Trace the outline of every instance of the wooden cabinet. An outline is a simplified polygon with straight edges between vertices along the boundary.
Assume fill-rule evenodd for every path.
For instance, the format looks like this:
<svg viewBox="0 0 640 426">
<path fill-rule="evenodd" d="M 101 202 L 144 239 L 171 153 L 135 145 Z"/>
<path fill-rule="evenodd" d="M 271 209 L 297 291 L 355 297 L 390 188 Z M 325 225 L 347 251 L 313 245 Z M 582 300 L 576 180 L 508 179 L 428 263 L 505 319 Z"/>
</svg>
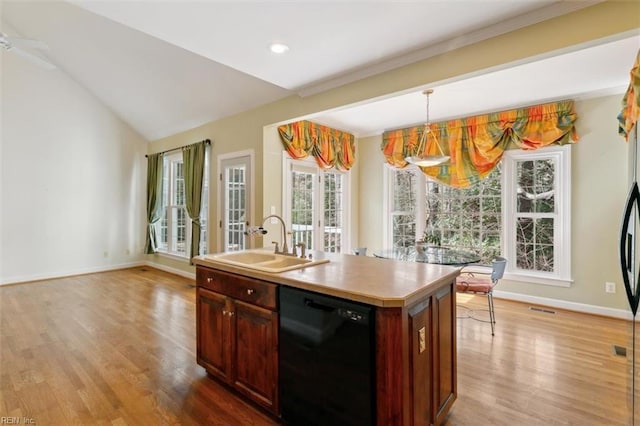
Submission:
<svg viewBox="0 0 640 426">
<path fill-rule="evenodd" d="M 278 414 L 278 315 L 275 310 L 276 306 L 277 285 L 250 278 L 198 266 L 196 274 L 197 292 L 197 362 L 213 376 L 230 385 L 238 391 L 274 413 Z"/>
<path fill-rule="evenodd" d="M 455 320 L 456 312 L 455 283 L 439 290 L 432 296 L 433 306 L 432 317 L 434 321 L 432 329 L 433 351 L 435 358 L 433 362 L 433 388 L 434 412 L 433 423 L 438 425 L 443 424 L 445 418 L 457 396 L 456 359 L 456 324 Z"/>
<path fill-rule="evenodd" d="M 436 287 L 422 299 L 405 308 L 388 308 L 378 309 L 376 317 L 377 325 L 376 339 L 377 387 L 377 425 L 440 425 L 445 423 L 445 418 L 457 396 L 456 375 L 455 285 L 452 281 Z"/>
<path fill-rule="evenodd" d="M 209 373 L 227 381 L 231 381 L 231 354 L 230 335 L 231 321 L 227 314 L 231 305 L 225 296 L 202 288 L 198 287 L 197 292 L 197 362 L 207 369 Z"/>
<path fill-rule="evenodd" d="M 377 306 L 375 310 L 375 396 L 376 424 L 380 426 L 412 426 L 443 425 L 457 396 L 456 379 L 456 333 L 455 276 L 451 274 L 445 278 L 426 283 L 423 291 L 404 306 L 393 307 Z M 197 361 L 214 377 L 232 386 L 235 390 L 274 413 L 279 415 L 278 362 L 278 347 L 279 319 L 277 311 L 278 284 L 238 275 L 198 265 L 197 270 Z"/>
<path fill-rule="evenodd" d="M 409 364 L 411 368 L 411 375 L 410 380 L 413 403 L 411 413 L 410 425 L 428 425 L 432 423 L 433 413 L 433 373 L 432 368 L 434 356 L 433 349 L 433 309 L 432 298 L 428 298 L 408 309 L 409 333 Z"/>
</svg>

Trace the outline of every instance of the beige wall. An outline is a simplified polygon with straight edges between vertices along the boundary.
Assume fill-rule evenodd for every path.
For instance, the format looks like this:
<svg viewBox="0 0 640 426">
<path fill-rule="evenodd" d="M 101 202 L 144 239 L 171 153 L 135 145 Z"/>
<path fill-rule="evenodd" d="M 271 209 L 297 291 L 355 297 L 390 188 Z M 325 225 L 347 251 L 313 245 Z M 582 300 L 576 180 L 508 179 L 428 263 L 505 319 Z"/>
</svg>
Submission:
<svg viewBox="0 0 640 426">
<path fill-rule="evenodd" d="M 620 111 L 622 94 L 576 102 L 576 111 L 579 117 L 576 127 L 581 139 L 572 149 L 572 271 L 574 282 L 570 288 L 563 288 L 507 281 L 501 284 L 500 290 L 591 305 L 624 309 L 626 304 L 618 261 L 618 237 L 627 190 L 627 144 L 617 133 L 617 116 Z M 608 280 L 617 284 L 617 294 L 606 294 L 603 287 Z"/>
<path fill-rule="evenodd" d="M 249 149 L 254 149 L 256 156 L 256 186 L 255 203 L 256 211 L 266 215 L 271 204 L 281 210 L 281 147 L 275 129 L 277 124 L 303 118 L 312 118 L 312 114 L 326 110 L 391 95 L 398 92 L 418 89 L 528 60 L 527 58 L 550 55 L 554 51 L 576 45 L 592 43 L 598 39 L 618 36 L 640 29 L 640 19 L 637 15 L 636 5 L 631 2 L 619 2 L 607 1 L 582 10 L 418 62 L 306 98 L 294 96 L 152 143 L 149 152 L 156 152 L 189 144 L 207 138 L 212 140 L 211 177 L 217 176 L 216 156 L 223 153 Z M 372 161 L 364 160 L 365 156 L 376 156 L 365 148 L 369 143 L 380 144 L 373 138 L 364 138 L 357 142 L 358 161 L 353 173 L 360 179 L 354 179 L 355 189 L 352 195 L 360 200 L 374 199 L 376 189 L 366 185 L 371 175 L 381 171 L 381 167 L 376 165 L 377 171 L 369 168 Z M 368 230 L 381 228 L 381 223 L 367 213 L 372 210 L 381 210 L 381 203 L 371 207 L 360 202 L 360 213 L 355 208 L 352 214 L 359 219 L 356 224 L 353 245 L 375 247 L 375 234 Z M 212 185 L 211 194 L 210 223 L 217 223 L 216 213 L 218 196 L 216 186 Z M 164 259 L 157 255 L 147 257 L 160 265 L 170 266 Z M 211 229 L 211 241 L 217 241 L 217 229 Z M 178 269 L 192 272 L 193 268 L 183 263 Z M 582 296 L 575 300 L 588 300 Z M 210 243 L 210 250 L 216 249 Z"/>
</svg>

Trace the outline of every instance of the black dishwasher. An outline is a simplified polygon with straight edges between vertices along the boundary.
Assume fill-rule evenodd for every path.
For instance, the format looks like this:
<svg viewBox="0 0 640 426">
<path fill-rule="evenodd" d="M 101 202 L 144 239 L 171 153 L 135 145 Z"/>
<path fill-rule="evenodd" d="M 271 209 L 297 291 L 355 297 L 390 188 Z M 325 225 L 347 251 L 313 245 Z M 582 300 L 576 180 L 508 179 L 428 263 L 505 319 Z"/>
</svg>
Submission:
<svg viewBox="0 0 640 426">
<path fill-rule="evenodd" d="M 291 425 L 318 426 L 323 425 L 340 426 L 375 425 L 375 354 L 374 350 L 375 332 L 374 322 L 375 312 L 374 307 L 312 292 L 279 286 L 280 318 L 279 356 L 280 360 L 280 397 L 282 417 L 285 424 Z"/>
</svg>

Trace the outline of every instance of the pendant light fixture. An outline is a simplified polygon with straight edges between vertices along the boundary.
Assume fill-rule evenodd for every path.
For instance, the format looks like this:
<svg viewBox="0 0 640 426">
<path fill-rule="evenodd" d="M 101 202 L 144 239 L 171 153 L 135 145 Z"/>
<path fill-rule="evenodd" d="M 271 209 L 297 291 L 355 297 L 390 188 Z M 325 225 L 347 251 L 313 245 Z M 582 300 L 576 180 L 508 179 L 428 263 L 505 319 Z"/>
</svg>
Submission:
<svg viewBox="0 0 640 426">
<path fill-rule="evenodd" d="M 418 146 L 414 154 L 404 159 L 409 163 L 422 167 L 433 167 L 444 163 L 450 160 L 450 156 L 444 155 L 444 154 L 436 136 L 430 129 L 429 114 L 429 96 L 433 93 L 433 89 L 426 89 L 423 93 L 427 98 L 427 115 L 426 113 L 427 120 L 425 124 L 424 129 L 419 141 Z M 439 151 L 440 155 L 425 155 L 423 154 L 428 135 L 435 143 Z"/>
</svg>

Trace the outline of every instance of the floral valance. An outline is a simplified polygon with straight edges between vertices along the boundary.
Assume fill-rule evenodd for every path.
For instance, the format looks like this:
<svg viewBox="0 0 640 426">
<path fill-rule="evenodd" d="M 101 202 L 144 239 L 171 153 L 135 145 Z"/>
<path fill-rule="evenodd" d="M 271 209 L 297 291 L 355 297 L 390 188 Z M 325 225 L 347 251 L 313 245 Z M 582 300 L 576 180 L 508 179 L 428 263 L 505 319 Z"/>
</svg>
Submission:
<svg viewBox="0 0 640 426">
<path fill-rule="evenodd" d="M 630 72 L 630 83 L 622 101 L 622 110 L 618 117 L 619 125 L 619 134 L 628 140 L 628 135 L 634 125 L 640 117 L 640 50 L 639 50 L 634 64 Z"/>
<path fill-rule="evenodd" d="M 318 165 L 323 169 L 329 169 L 334 167 L 340 170 L 349 170 L 355 162 L 355 150 L 354 135 L 305 120 L 287 124 L 278 127 L 279 134 L 286 150 L 293 159 L 303 159 L 310 155 L 314 157 Z"/>
<path fill-rule="evenodd" d="M 445 155 L 450 155 L 450 161 L 438 166 L 420 168 L 425 174 L 442 183 L 459 188 L 471 186 L 486 177 L 499 163 L 505 151 L 511 143 L 525 150 L 534 150 L 552 144 L 561 145 L 579 140 L 573 124 L 577 118 L 572 100 L 557 102 L 512 110 L 430 124 L 430 129 L 436 136 Z M 384 132 L 381 149 L 388 163 L 401 169 L 407 165 L 405 158 L 411 155 L 439 155 L 438 147 L 429 133 L 422 153 L 416 152 L 424 126 L 403 129 Z"/>
</svg>

